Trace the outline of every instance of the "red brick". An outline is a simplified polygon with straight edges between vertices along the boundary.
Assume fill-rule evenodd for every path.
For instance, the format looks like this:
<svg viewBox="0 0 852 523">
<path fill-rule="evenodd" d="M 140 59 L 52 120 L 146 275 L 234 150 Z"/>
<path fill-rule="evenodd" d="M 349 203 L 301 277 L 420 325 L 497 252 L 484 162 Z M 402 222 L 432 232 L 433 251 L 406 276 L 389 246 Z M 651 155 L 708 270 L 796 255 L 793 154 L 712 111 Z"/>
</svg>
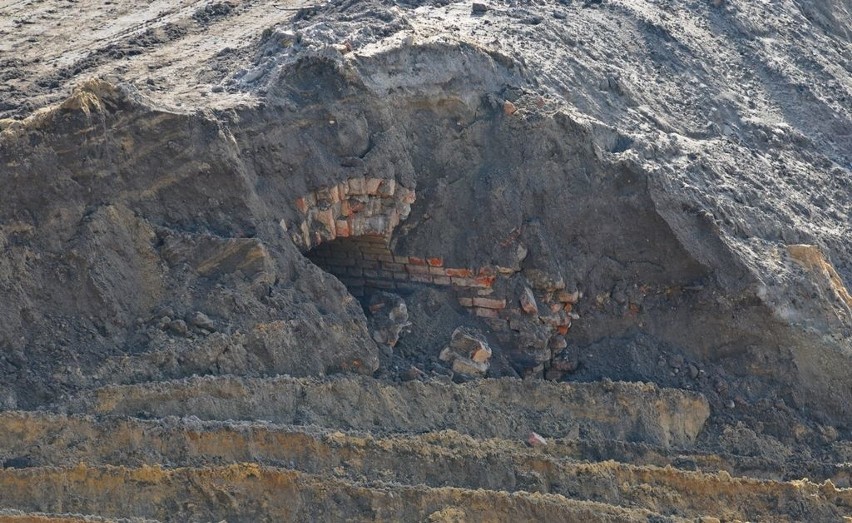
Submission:
<svg viewBox="0 0 852 523">
<path fill-rule="evenodd" d="M 402 197 L 402 201 L 403 203 L 412 204 L 414 203 L 416 199 L 416 195 L 414 191 L 413 190 L 408 192 Z"/>
<path fill-rule="evenodd" d="M 386 262 L 382 262 L 382 268 L 386 270 L 393 271 L 404 271 L 406 267 L 402 264 L 398 263 Z M 395 256 L 394 259 L 396 258 Z"/>
<path fill-rule="evenodd" d="M 415 265 L 426 266 L 427 264 L 425 259 L 417 257 L 409 257 L 408 259 L 408 263 L 412 265 Z"/>
<path fill-rule="evenodd" d="M 406 256 L 394 256 L 394 262 L 397 263 L 401 264 L 405 264 L 409 263 L 409 258 Z"/>
<path fill-rule="evenodd" d="M 350 232 L 349 223 L 345 220 L 336 220 L 335 224 L 336 232 L 336 237 L 346 237 L 350 236 Z"/>
<path fill-rule="evenodd" d="M 396 187 L 396 181 L 393 179 L 387 179 L 382 181 L 380 186 L 377 193 L 383 197 L 391 197 L 394 195 Z"/>
<path fill-rule="evenodd" d="M 478 270 L 478 275 L 481 276 L 495 276 L 496 274 L 496 270 L 492 267 L 483 267 Z"/>
<path fill-rule="evenodd" d="M 343 200 L 340 204 L 340 216 L 347 218 L 352 214 L 352 210 L 350 204 L 348 200 Z"/>
<path fill-rule="evenodd" d="M 459 297 L 458 300 L 460 304 L 464 307 L 473 307 L 473 302 L 472 298 L 463 297 Z"/>
<path fill-rule="evenodd" d="M 338 192 L 336 184 L 335 186 L 322 188 L 316 191 L 316 196 L 318 201 L 324 201 L 332 204 L 339 201 L 339 197 Z"/>
<path fill-rule="evenodd" d="M 445 276 L 446 274 L 446 270 L 440 267 L 429 267 L 429 273 L 435 275 L 441 276 Z"/>
<path fill-rule="evenodd" d="M 376 195 L 383 180 L 376 178 L 367 178 L 365 182 L 365 188 L 368 195 Z"/>
<path fill-rule="evenodd" d="M 394 209 L 387 215 L 389 228 L 393 229 L 399 225 L 400 221 L 400 215 L 398 211 Z"/>
<path fill-rule="evenodd" d="M 306 214 L 308 210 L 308 206 L 307 202 L 305 198 L 298 198 L 295 202 L 295 204 L 297 208 L 302 214 Z"/>
<path fill-rule="evenodd" d="M 423 283 L 432 283 L 432 277 L 427 275 L 413 274 L 410 277 L 410 281 L 414 282 Z"/>
<path fill-rule="evenodd" d="M 357 260 L 349 258 L 345 258 L 341 259 L 337 259 L 333 260 L 330 264 L 332 266 L 347 267 L 351 267 L 356 265 Z"/>
<path fill-rule="evenodd" d="M 392 282 L 380 280 L 366 280 L 366 286 L 371 287 L 383 289 L 394 289 L 396 285 Z"/>
<path fill-rule="evenodd" d="M 433 280 L 434 284 L 439 285 L 450 285 L 451 283 L 451 279 L 447 277 L 441 276 L 433 276 Z"/>
<path fill-rule="evenodd" d="M 389 263 L 393 261 L 393 256 L 389 254 L 381 254 L 376 258 L 380 261 L 384 263 Z"/>
<path fill-rule="evenodd" d="M 569 330 L 569 326 L 564 325 L 562 326 L 557 327 L 557 332 L 561 335 L 565 335 L 567 334 Z"/>
<path fill-rule="evenodd" d="M 492 309 L 504 309 L 506 306 L 506 299 L 500 299 L 480 297 L 474 297 L 473 302 L 474 306 Z"/>
<path fill-rule="evenodd" d="M 378 303 L 377 303 L 370 305 L 369 309 L 371 313 L 376 313 L 386 307 L 386 304 L 382 302 Z"/>
<path fill-rule="evenodd" d="M 467 287 L 473 287 L 477 285 L 474 279 L 470 278 L 452 277 L 451 279 L 452 285 L 456 286 Z"/>
<path fill-rule="evenodd" d="M 570 292 L 563 290 L 558 293 L 557 296 L 558 301 L 568 303 L 574 304 L 578 302 L 579 296 L 579 291 Z"/>
<path fill-rule="evenodd" d="M 406 265 L 405 267 L 407 272 L 411 274 L 415 274 L 428 275 L 429 273 L 429 269 L 427 266 L 413 265 Z"/>
<path fill-rule="evenodd" d="M 555 303 L 550 305 L 550 308 L 551 312 L 558 312 L 563 309 L 563 304 L 559 303 Z"/>
<path fill-rule="evenodd" d="M 363 177 L 359 177 L 357 178 L 352 178 L 348 180 L 348 194 L 355 195 L 361 195 L 365 194 L 365 181 Z"/>
<path fill-rule="evenodd" d="M 477 287 L 478 286 L 491 287 L 496 279 L 494 276 L 478 276 L 474 279 Z"/>
<path fill-rule="evenodd" d="M 573 305 L 570 303 L 565 303 L 564 308 L 565 311 L 567 312 L 571 312 L 573 309 Z"/>
<path fill-rule="evenodd" d="M 348 181 L 344 181 L 337 185 L 338 189 L 338 193 L 339 195 L 341 200 L 343 200 L 348 196 L 349 192 L 349 186 Z"/>
<path fill-rule="evenodd" d="M 329 235 L 333 238 L 335 235 L 335 217 L 333 212 L 330 208 L 316 212 L 314 219 L 319 223 L 323 225 L 328 232 Z"/>
<path fill-rule="evenodd" d="M 436 267 L 443 267 L 443 259 L 439 257 L 435 257 L 431 258 L 427 258 L 427 262 L 429 266 Z"/>
<path fill-rule="evenodd" d="M 350 201 L 349 208 L 350 206 L 350 216 L 357 215 L 363 212 L 365 208 L 365 204 L 355 201 Z"/>
<path fill-rule="evenodd" d="M 478 316 L 488 318 L 498 318 L 499 316 L 497 310 L 487 308 L 475 307 L 473 312 Z"/>
<path fill-rule="evenodd" d="M 446 276 L 461 278 L 469 278 L 473 276 L 473 272 L 469 269 L 455 268 L 449 268 L 445 269 Z"/>
</svg>

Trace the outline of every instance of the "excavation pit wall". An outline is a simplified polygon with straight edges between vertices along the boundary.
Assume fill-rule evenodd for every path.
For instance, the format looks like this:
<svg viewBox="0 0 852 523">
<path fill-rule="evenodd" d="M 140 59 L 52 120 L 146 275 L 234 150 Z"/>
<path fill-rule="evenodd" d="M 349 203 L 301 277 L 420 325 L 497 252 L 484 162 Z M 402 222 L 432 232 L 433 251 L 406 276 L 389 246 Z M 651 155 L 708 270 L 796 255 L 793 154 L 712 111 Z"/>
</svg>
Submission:
<svg viewBox="0 0 852 523">
<path fill-rule="evenodd" d="M 416 193 L 391 179 L 367 178 L 351 178 L 332 186 L 321 187 L 297 199 L 294 204 L 301 219 L 289 229 L 293 240 L 309 260 L 341 281 L 353 296 L 363 299 L 376 290 L 406 295 L 426 285 L 452 292 L 459 305 L 488 324 L 502 342 L 518 355 L 519 369 L 524 375 L 538 375 L 558 379 L 572 368 L 553 364 L 567 345 L 564 336 L 568 334 L 572 320 L 578 318 L 572 309 L 579 297 L 577 293 L 567 292 L 561 278 L 542 274 L 526 275 L 519 269 L 500 267 L 448 267 L 441 253 L 402 254 L 392 251 L 393 230 L 409 215 Z"/>
</svg>

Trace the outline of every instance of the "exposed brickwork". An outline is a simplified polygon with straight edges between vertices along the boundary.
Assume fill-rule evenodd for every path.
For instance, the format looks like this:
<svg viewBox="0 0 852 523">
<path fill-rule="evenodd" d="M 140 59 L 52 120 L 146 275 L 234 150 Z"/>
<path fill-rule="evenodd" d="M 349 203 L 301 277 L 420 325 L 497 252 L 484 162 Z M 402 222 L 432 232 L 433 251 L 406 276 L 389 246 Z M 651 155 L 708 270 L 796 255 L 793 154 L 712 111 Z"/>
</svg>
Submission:
<svg viewBox="0 0 852 523">
<path fill-rule="evenodd" d="M 305 252 L 325 242 L 340 238 L 367 236 L 389 236 L 395 227 L 409 215 L 411 205 L 416 199 L 415 191 L 399 185 L 394 179 L 367 178 L 353 178 L 333 186 L 320 188 L 296 200 L 294 204 L 301 217 L 300 221 L 286 227 L 294 243 Z"/>
<path fill-rule="evenodd" d="M 448 288 L 453 292 L 461 306 L 482 319 L 494 330 L 512 339 L 524 331 L 526 325 L 546 326 L 552 337 L 563 336 L 569 331 L 572 319 L 577 317 L 572 307 L 579 298 L 578 293 L 566 291 L 560 278 L 553 278 L 539 271 L 529 275 L 532 288 L 525 288 L 518 296 L 508 294 L 513 285 L 498 285 L 499 281 L 515 277 L 516 271 L 499 267 L 448 267 L 439 252 L 410 256 L 392 252 L 389 245 L 393 230 L 409 213 L 415 198 L 414 191 L 398 185 L 395 181 L 375 178 L 354 178 L 335 186 L 320 188 L 294 202 L 303 220 L 288 229 L 294 242 L 319 266 L 338 277 L 355 296 L 362 297 L 371 289 L 407 292 L 424 285 Z"/>
</svg>

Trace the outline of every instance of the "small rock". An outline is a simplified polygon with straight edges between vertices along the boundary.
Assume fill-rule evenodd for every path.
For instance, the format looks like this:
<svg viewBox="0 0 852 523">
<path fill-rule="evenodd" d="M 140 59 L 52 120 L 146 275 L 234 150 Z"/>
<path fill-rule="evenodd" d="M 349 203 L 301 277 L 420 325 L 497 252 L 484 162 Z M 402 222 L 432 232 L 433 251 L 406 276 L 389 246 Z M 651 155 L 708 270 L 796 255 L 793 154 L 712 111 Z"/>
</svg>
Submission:
<svg viewBox="0 0 852 523">
<path fill-rule="evenodd" d="M 380 344 L 394 347 L 398 342 L 403 331 L 409 324 L 409 318 L 407 306 L 402 298 L 395 294 L 384 292 L 376 292 L 370 298 L 368 308 L 371 313 L 368 322 L 373 340 Z"/>
<path fill-rule="evenodd" d="M 565 289 L 565 282 L 561 276 L 554 276 L 540 269 L 526 269 L 523 273 L 533 288 L 547 292 L 560 291 Z"/>
<path fill-rule="evenodd" d="M 479 363 L 465 357 L 457 356 L 452 363 L 452 368 L 453 372 L 472 376 L 483 375 L 488 371 L 489 365 L 486 363 Z"/>
<path fill-rule="evenodd" d="M 187 318 L 187 322 L 191 325 L 197 328 L 202 329 L 213 332 L 216 330 L 214 322 L 206 315 L 201 312 L 196 312 L 191 314 Z"/>
<path fill-rule="evenodd" d="M 564 373 L 568 373 L 576 371 L 579 366 L 579 352 L 575 346 L 571 348 L 565 348 L 551 360 L 551 368 L 555 369 Z"/>
<path fill-rule="evenodd" d="M 527 443 L 532 447 L 538 447 L 548 445 L 547 440 L 540 435 L 532 431 L 527 438 Z"/>
<path fill-rule="evenodd" d="M 563 291 L 558 292 L 557 297 L 558 301 L 565 303 L 576 304 L 579 300 L 580 294 L 578 290 L 575 290 L 570 292 L 566 290 L 561 290 Z"/>
<path fill-rule="evenodd" d="M 448 362 L 454 359 L 455 355 L 449 346 L 442 349 L 439 355 L 439 360 L 441 361 Z"/>
<path fill-rule="evenodd" d="M 521 294 L 520 301 L 521 309 L 526 313 L 532 315 L 538 315 L 538 307 L 536 302 L 535 297 L 532 291 L 529 287 L 524 287 L 524 288 Z"/>
<path fill-rule="evenodd" d="M 167 328 L 170 332 L 180 336 L 187 336 L 189 333 L 189 328 L 184 320 L 177 319 L 172 321 L 168 323 Z"/>
<path fill-rule="evenodd" d="M 471 13 L 474 15 L 481 15 L 487 12 L 489 8 L 486 4 L 478 2 L 473 2 Z"/>
<path fill-rule="evenodd" d="M 453 371 L 459 373 L 476 376 L 485 374 L 489 368 L 492 351 L 481 333 L 473 329 L 460 327 L 454 330 L 449 344 L 439 353 L 439 360 L 446 362 L 451 362 Z"/>
<path fill-rule="evenodd" d="M 683 366 L 684 364 L 684 358 L 683 356 L 678 354 L 673 356 L 669 359 L 669 363 L 670 367 L 674 368 L 678 368 Z"/>
<path fill-rule="evenodd" d="M 735 403 L 733 400 L 729 400 L 726 405 L 727 409 L 731 409 L 735 408 Z"/>
<path fill-rule="evenodd" d="M 697 379 L 699 375 L 699 371 L 698 367 L 693 364 L 689 364 L 688 369 L 690 378 L 695 379 Z"/>
<path fill-rule="evenodd" d="M 504 113 L 508 116 L 510 116 L 516 113 L 517 111 L 517 107 L 510 101 L 506 100 L 503 105 L 503 109 Z"/>
<path fill-rule="evenodd" d="M 566 340 L 563 336 L 559 335 L 554 335 L 550 340 L 548 346 L 555 354 L 561 351 L 566 348 L 568 344 Z"/>
<path fill-rule="evenodd" d="M 473 352 L 470 357 L 473 362 L 480 363 L 487 363 L 490 359 L 492 355 L 492 351 L 488 345 L 482 345 Z"/>
<path fill-rule="evenodd" d="M 411 381 L 425 378 L 426 374 L 418 368 L 414 366 L 410 366 L 401 376 L 402 381 Z"/>
</svg>

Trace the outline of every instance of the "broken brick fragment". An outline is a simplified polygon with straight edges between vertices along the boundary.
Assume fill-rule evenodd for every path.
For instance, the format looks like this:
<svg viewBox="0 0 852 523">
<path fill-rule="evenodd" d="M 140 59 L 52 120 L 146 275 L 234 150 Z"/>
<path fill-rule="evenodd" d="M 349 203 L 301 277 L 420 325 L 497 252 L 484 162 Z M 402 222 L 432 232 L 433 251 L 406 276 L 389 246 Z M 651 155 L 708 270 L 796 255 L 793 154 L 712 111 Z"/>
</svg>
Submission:
<svg viewBox="0 0 852 523">
<path fill-rule="evenodd" d="M 474 272 L 469 269 L 457 268 L 446 268 L 445 272 L 447 276 L 459 278 L 471 278 Z"/>
<path fill-rule="evenodd" d="M 305 198 L 301 197 L 295 201 L 296 208 L 303 214 L 306 214 L 308 211 L 308 204 Z"/>
<path fill-rule="evenodd" d="M 533 315 L 538 315 L 538 307 L 532 290 L 525 286 L 521 294 L 520 301 L 521 308 L 525 313 Z"/>
<path fill-rule="evenodd" d="M 543 446 L 547 445 L 547 440 L 540 435 L 532 431 L 527 438 L 527 443 L 532 447 L 536 447 Z"/>
<path fill-rule="evenodd" d="M 498 299 L 482 297 L 474 297 L 473 302 L 474 306 L 497 310 L 505 308 L 507 304 L 505 299 Z"/>
<path fill-rule="evenodd" d="M 498 310 L 487 308 L 479 307 L 475 307 L 474 312 L 476 316 L 487 318 L 499 318 Z"/>
<path fill-rule="evenodd" d="M 492 286 L 496 278 L 493 276 L 478 276 L 474 279 L 476 286 L 488 287 Z"/>
</svg>

